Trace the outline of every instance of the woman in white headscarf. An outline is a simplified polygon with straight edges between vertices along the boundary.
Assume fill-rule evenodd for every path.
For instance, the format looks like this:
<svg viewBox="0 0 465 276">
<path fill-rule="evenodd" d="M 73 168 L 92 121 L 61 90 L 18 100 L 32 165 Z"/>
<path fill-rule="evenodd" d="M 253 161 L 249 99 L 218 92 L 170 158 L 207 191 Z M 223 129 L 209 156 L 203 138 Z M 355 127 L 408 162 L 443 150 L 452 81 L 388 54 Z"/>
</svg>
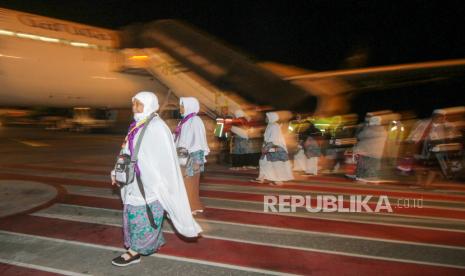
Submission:
<svg viewBox="0 0 465 276">
<path fill-rule="evenodd" d="M 279 115 L 274 112 L 265 113 L 268 124 L 264 134 L 264 141 L 262 149 L 262 155 L 259 164 L 259 176 L 255 181 L 262 183 L 267 180 L 272 182 L 273 185 L 282 185 L 282 181 L 288 181 L 294 179 L 292 172 L 291 165 L 288 157 L 288 153 L 285 140 L 281 130 L 280 126 L 277 122 L 279 119 Z"/>
<path fill-rule="evenodd" d="M 210 152 L 207 141 L 205 127 L 201 119 L 198 115 L 200 108 L 198 100 L 193 97 L 180 97 L 180 110 L 183 117 L 182 119 L 176 128 L 175 135 L 175 141 L 178 154 L 181 164 L 188 197 L 192 213 L 195 214 L 203 212 L 203 207 L 200 201 L 199 192 L 200 173 L 204 171 L 204 165 L 206 162 L 206 157 Z"/>
<path fill-rule="evenodd" d="M 163 120 L 156 113 L 159 107 L 158 100 L 154 93 L 145 91 L 137 94 L 132 98 L 134 119 L 130 126 L 129 131 L 121 150 L 121 154 L 133 154 L 142 128 L 147 127 L 141 142 L 137 158 L 136 169 L 136 176 L 133 182 L 121 188 L 121 197 L 124 205 L 123 214 L 123 226 L 125 247 L 129 250 L 124 254 L 114 259 L 112 263 L 118 266 L 126 266 L 130 264 L 140 262 L 140 255 L 149 255 L 157 251 L 165 242 L 162 232 L 162 226 L 165 210 L 168 214 L 170 219 L 178 232 L 182 235 L 188 237 L 197 237 L 201 229 L 192 216 L 178 161 L 175 147 L 170 130 Z M 147 205 L 152 212 L 155 223 L 155 228 L 150 222 L 146 207 Z M 142 182 L 145 200 L 138 185 L 138 178 Z M 115 178 L 115 171 L 112 171 L 112 185 L 118 185 Z M 146 127 L 148 118 L 152 118 Z"/>
</svg>

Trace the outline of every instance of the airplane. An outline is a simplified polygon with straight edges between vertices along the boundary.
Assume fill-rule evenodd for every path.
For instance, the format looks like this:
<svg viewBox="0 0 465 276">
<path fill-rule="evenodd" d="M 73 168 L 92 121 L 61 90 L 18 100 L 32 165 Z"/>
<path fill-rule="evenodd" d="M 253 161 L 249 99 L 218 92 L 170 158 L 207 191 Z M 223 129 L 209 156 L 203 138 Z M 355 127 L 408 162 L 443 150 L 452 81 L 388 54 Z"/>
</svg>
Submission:
<svg viewBox="0 0 465 276">
<path fill-rule="evenodd" d="M 392 85 L 403 85 L 411 81 L 427 81 L 462 76 L 465 71 L 465 59 L 355 69 L 314 73 L 300 68 L 274 63 L 257 63 L 220 42 L 202 31 L 175 20 L 163 20 L 135 26 L 129 26 L 121 31 L 112 30 L 6 9 L 0 8 L 0 106 L 92 107 L 114 110 L 128 108 L 130 98 L 135 92 L 143 90 L 156 91 L 161 98 L 162 106 L 168 106 L 173 97 L 192 96 L 199 98 L 204 112 L 213 118 L 225 114 L 224 107 L 231 113 L 240 108 L 247 109 L 259 105 L 276 109 L 301 110 L 327 115 L 345 112 L 348 106 L 348 95 L 354 91 Z"/>
</svg>

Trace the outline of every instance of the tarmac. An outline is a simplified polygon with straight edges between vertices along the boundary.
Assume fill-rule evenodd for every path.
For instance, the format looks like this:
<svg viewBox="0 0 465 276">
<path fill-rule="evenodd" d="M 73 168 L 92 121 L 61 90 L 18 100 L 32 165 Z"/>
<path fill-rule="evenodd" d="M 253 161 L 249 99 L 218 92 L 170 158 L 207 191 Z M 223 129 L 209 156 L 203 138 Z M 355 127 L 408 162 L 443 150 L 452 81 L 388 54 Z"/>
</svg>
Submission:
<svg viewBox="0 0 465 276">
<path fill-rule="evenodd" d="M 111 259 L 124 252 L 122 237 L 122 207 L 117 191 L 113 190 L 109 182 L 109 173 L 123 135 L 109 135 L 55 132 L 26 128 L 0 128 L 0 152 L 4 157 L 0 163 L 0 275 L 336 275 L 465 275 L 465 187 L 463 183 L 439 182 L 428 190 L 405 183 L 382 183 L 375 185 L 357 182 L 332 175 L 309 176 L 297 175 L 295 180 L 278 187 L 250 182 L 257 174 L 256 170 L 232 171 L 223 165 L 209 163 L 201 181 L 201 199 L 206 208 L 204 214 L 195 218 L 204 230 L 200 239 L 189 243 L 178 237 L 168 218 L 164 221 L 163 231 L 167 244 L 157 253 L 143 258 L 140 264 L 122 268 L 111 265 Z M 366 205 L 374 207 L 383 195 L 389 198 L 393 212 L 310 212 L 303 206 L 297 207 L 294 212 L 269 212 L 264 209 L 264 198 L 271 195 L 311 197 L 326 196 L 370 196 Z"/>
</svg>

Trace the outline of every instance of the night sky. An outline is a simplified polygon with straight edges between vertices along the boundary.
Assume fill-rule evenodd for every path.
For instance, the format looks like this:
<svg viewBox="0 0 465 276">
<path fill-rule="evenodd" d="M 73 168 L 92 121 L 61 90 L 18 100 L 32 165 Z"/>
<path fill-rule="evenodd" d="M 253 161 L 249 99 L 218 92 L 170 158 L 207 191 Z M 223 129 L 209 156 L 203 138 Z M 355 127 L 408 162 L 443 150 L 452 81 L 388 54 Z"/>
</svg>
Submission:
<svg viewBox="0 0 465 276">
<path fill-rule="evenodd" d="M 348 65 L 344 60 L 349 56 L 361 50 L 368 56 L 357 66 L 377 65 L 465 57 L 465 3 L 461 1 L 345 1 L 341 0 L 337 1 L 208 1 L 90 1 L 16 0 L 14 1 L 0 1 L 0 6 L 62 19 L 115 29 L 137 22 L 147 22 L 158 19 L 175 18 L 184 20 L 210 33 L 231 45 L 240 49 L 259 60 L 269 60 L 298 65 L 309 69 L 320 70 L 336 69 Z"/>
<path fill-rule="evenodd" d="M 300 66 L 312 70 L 331 70 L 345 68 L 392 64 L 465 57 L 465 1 L 377 1 L 373 0 L 363 1 L 314 1 L 310 0 L 304 1 L 176 1 L 93 1 L 81 0 L 75 1 L 18 0 L 14 1 L 0 1 L 0 7 L 9 8 L 92 25 L 115 29 L 137 22 L 149 22 L 154 20 L 170 18 L 181 19 L 200 28 L 248 54 L 255 59 L 273 61 Z M 347 58 L 361 52 L 363 57 L 349 63 Z"/>
</svg>

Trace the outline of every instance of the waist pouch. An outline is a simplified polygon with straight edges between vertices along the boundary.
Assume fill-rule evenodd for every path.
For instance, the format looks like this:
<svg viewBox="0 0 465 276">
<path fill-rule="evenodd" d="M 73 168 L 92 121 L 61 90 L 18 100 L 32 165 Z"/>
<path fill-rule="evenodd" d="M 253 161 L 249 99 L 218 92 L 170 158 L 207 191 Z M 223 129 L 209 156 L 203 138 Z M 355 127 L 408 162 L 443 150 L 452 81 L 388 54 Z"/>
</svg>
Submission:
<svg viewBox="0 0 465 276">
<path fill-rule="evenodd" d="M 117 156 L 115 167 L 115 178 L 117 183 L 122 187 L 129 184 L 133 182 L 135 177 L 135 169 L 136 163 L 135 161 L 131 161 L 131 156 L 127 154 L 122 154 Z"/>
</svg>

